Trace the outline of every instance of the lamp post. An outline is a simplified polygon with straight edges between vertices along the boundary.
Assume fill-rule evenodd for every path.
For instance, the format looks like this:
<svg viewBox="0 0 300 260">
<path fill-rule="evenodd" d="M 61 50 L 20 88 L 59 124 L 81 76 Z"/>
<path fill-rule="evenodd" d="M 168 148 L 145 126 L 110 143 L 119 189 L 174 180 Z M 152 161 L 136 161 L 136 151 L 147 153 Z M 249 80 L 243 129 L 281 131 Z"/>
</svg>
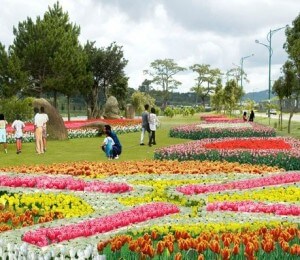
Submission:
<svg viewBox="0 0 300 260">
<path fill-rule="evenodd" d="M 252 55 L 245 56 L 241 58 L 241 87 L 243 90 L 242 78 L 243 80 L 243 72 L 244 74 L 243 69 L 243 64 L 244 60 L 253 56 L 254 56 L 254 54 L 250 54 Z"/>
<path fill-rule="evenodd" d="M 269 43 L 270 44 L 265 44 L 260 42 L 259 40 L 255 40 L 255 43 L 260 44 L 264 46 L 268 49 L 269 53 L 268 75 L 268 97 L 269 105 L 268 110 L 269 124 L 270 126 L 270 111 L 271 87 L 271 61 L 273 52 L 272 45 L 272 36 L 274 33 L 287 27 L 289 25 L 286 25 L 286 26 L 275 29 L 274 30 L 270 29 L 269 33 L 267 35 L 267 40 Z"/>
</svg>

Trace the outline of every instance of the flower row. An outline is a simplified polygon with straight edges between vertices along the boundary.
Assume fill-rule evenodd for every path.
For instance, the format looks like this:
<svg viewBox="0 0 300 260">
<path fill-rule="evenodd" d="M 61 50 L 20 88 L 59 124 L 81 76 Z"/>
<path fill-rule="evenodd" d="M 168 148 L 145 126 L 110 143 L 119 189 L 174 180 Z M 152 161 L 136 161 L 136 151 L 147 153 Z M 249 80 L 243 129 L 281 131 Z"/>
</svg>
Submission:
<svg viewBox="0 0 300 260">
<path fill-rule="evenodd" d="M 7 172 L 18 172 L 22 174 L 27 173 L 42 173 L 55 175 L 56 174 L 63 174 L 77 176 L 88 176 L 92 178 L 98 178 L 102 177 L 122 174 L 123 175 L 133 175 L 142 173 L 153 174 L 207 174 L 230 173 L 234 172 L 243 174 L 246 173 L 258 174 L 279 172 L 280 168 L 274 166 L 243 164 L 237 162 L 203 161 L 192 161 L 152 160 L 146 160 L 142 161 L 121 161 L 117 163 L 105 162 L 89 162 L 85 161 L 81 162 L 56 163 L 48 165 L 15 166 L 0 168 L 0 171 Z"/>
<path fill-rule="evenodd" d="M 16 176 L 10 175 L 0 174 L 0 185 L 6 187 L 23 187 L 45 189 L 58 189 L 62 190 L 83 191 L 93 192 L 116 193 L 121 193 L 130 191 L 132 188 L 128 185 L 124 183 L 107 183 L 100 181 L 85 181 L 81 179 L 76 179 L 72 177 L 64 177 L 32 176 Z"/>
<path fill-rule="evenodd" d="M 257 138 L 254 137 L 250 138 L 235 138 L 213 139 L 205 139 L 171 146 L 155 150 L 154 158 L 162 160 L 204 160 L 221 161 L 225 160 L 230 162 L 235 161 L 240 163 L 259 164 L 263 164 L 271 166 L 277 166 L 289 170 L 296 170 L 300 169 L 300 140 L 292 138 L 275 137 L 263 138 Z M 248 146 L 252 142 L 258 144 L 256 147 Z"/>
<path fill-rule="evenodd" d="M 222 123 L 209 123 L 193 124 L 175 127 L 171 128 L 169 133 L 170 137 L 182 138 L 187 139 L 198 140 L 208 138 L 213 138 L 236 137 L 272 137 L 276 135 L 274 128 L 269 127 L 257 124 L 258 123 L 252 123 L 246 122 L 242 123 L 236 122 L 224 122 Z"/>
<path fill-rule="evenodd" d="M 75 224 L 51 228 L 42 228 L 27 232 L 23 236 L 22 241 L 42 247 L 50 244 L 81 237 L 86 237 L 105 232 L 108 232 L 115 229 L 129 225 L 139 223 L 150 219 L 157 218 L 171 214 L 179 213 L 179 208 L 174 205 L 165 203 L 154 203 L 141 206 L 125 211 L 107 216 L 94 219 L 88 220 Z"/>
</svg>

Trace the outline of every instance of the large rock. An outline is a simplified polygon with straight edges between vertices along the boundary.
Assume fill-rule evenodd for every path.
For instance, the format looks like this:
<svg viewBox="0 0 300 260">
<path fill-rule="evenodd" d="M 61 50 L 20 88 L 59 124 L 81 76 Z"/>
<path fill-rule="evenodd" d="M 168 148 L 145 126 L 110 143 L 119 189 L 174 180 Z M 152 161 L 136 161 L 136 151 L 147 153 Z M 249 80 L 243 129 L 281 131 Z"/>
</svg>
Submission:
<svg viewBox="0 0 300 260">
<path fill-rule="evenodd" d="M 133 105 L 131 104 L 127 104 L 125 112 L 125 117 L 129 119 L 134 119 L 135 117 L 135 109 Z"/>
<path fill-rule="evenodd" d="M 68 139 L 68 133 L 64 123 L 63 119 L 56 109 L 56 108 L 51 105 L 48 101 L 42 98 L 38 99 L 33 100 L 33 107 L 38 107 L 39 109 L 43 106 L 45 110 L 45 113 L 49 116 L 49 120 L 47 124 L 47 133 L 49 138 L 51 139 L 60 140 L 64 140 Z"/>
<path fill-rule="evenodd" d="M 104 105 L 104 110 L 103 117 L 106 119 L 119 119 L 120 117 L 119 112 L 120 114 L 120 112 L 117 99 L 113 96 L 110 96 L 107 100 L 105 106 Z"/>
</svg>

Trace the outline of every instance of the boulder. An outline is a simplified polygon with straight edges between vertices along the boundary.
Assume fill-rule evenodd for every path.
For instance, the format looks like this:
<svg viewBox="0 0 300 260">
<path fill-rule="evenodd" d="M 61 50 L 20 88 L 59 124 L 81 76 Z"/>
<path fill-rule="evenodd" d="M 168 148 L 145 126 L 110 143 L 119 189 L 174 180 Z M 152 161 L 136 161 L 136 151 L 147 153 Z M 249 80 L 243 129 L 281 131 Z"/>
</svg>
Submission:
<svg viewBox="0 0 300 260">
<path fill-rule="evenodd" d="M 106 119 L 119 119 L 120 117 L 119 113 L 120 113 L 119 107 L 117 99 L 113 96 L 110 96 L 107 100 L 105 106 L 104 105 L 104 110 L 103 117 Z"/>
<path fill-rule="evenodd" d="M 129 119 L 134 119 L 135 117 L 135 109 L 133 105 L 131 104 L 127 104 L 125 112 L 125 117 Z"/>
<path fill-rule="evenodd" d="M 43 106 L 46 114 L 48 115 L 49 119 L 48 123 L 47 124 L 47 132 L 49 139 L 60 140 L 64 140 L 68 139 L 68 133 L 64 123 L 63 119 L 55 107 L 54 107 L 45 99 L 41 98 L 39 99 L 34 99 L 33 103 L 33 107 L 35 107 L 39 108 Z"/>
</svg>

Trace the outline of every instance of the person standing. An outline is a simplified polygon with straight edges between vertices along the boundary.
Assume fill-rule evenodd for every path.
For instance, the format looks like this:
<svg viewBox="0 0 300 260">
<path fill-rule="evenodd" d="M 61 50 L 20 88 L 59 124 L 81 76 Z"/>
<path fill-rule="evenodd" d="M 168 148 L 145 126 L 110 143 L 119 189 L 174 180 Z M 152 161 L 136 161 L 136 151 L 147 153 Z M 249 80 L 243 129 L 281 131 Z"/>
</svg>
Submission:
<svg viewBox="0 0 300 260">
<path fill-rule="evenodd" d="M 122 146 L 118 138 L 116 133 L 113 131 L 112 130 L 110 125 L 105 125 L 104 128 L 104 133 L 111 137 L 113 139 L 114 143 L 113 147 L 112 145 L 113 155 L 113 159 L 118 159 L 120 154 L 122 153 Z M 102 149 L 105 153 L 104 147 L 102 147 Z"/>
<path fill-rule="evenodd" d="M 16 152 L 17 154 L 21 153 L 22 147 L 23 129 L 24 127 L 25 129 L 25 125 L 23 121 L 21 121 L 20 115 L 17 115 L 16 118 L 12 124 L 12 127 L 15 131 L 16 144 L 17 152 Z"/>
<path fill-rule="evenodd" d="M 43 117 L 44 121 L 43 129 L 42 134 L 43 147 L 43 151 L 46 152 L 47 138 L 47 122 L 49 121 L 49 117 L 48 116 L 45 112 L 45 110 L 43 106 L 40 109 L 40 115 Z"/>
<path fill-rule="evenodd" d="M 151 144 L 156 145 L 156 139 L 155 135 L 157 124 L 158 126 L 158 121 L 157 117 L 155 113 L 155 108 L 153 107 L 152 106 L 151 111 L 149 115 L 149 127 L 151 132 L 150 133 L 149 144 L 147 144 L 151 147 L 153 145 Z"/>
<path fill-rule="evenodd" d="M 255 111 L 251 110 L 249 118 L 249 121 L 252 122 L 254 121 L 254 116 L 255 118 L 254 112 Z"/>
<path fill-rule="evenodd" d="M 42 154 L 44 153 L 43 140 L 42 136 L 44 124 L 45 123 L 44 119 L 45 120 L 43 115 L 39 113 L 39 109 L 37 108 L 36 108 L 34 110 L 36 113 L 34 119 L 35 134 L 36 142 L 36 151 L 38 154 Z"/>
<path fill-rule="evenodd" d="M 148 132 L 148 136 L 150 140 L 150 135 L 149 118 L 149 104 L 145 104 L 144 107 L 145 110 L 143 111 L 142 116 L 142 127 L 140 141 L 140 145 L 144 145 L 144 140 L 146 130 Z"/>
<path fill-rule="evenodd" d="M 7 144 L 6 131 L 6 127 L 8 123 L 5 119 L 4 114 L 0 114 L 0 143 L 2 143 L 4 148 L 4 152 L 7 154 L 8 150 L 7 152 Z"/>
<path fill-rule="evenodd" d="M 246 110 L 243 114 L 243 121 L 246 122 L 247 120 L 247 114 Z"/>
</svg>

